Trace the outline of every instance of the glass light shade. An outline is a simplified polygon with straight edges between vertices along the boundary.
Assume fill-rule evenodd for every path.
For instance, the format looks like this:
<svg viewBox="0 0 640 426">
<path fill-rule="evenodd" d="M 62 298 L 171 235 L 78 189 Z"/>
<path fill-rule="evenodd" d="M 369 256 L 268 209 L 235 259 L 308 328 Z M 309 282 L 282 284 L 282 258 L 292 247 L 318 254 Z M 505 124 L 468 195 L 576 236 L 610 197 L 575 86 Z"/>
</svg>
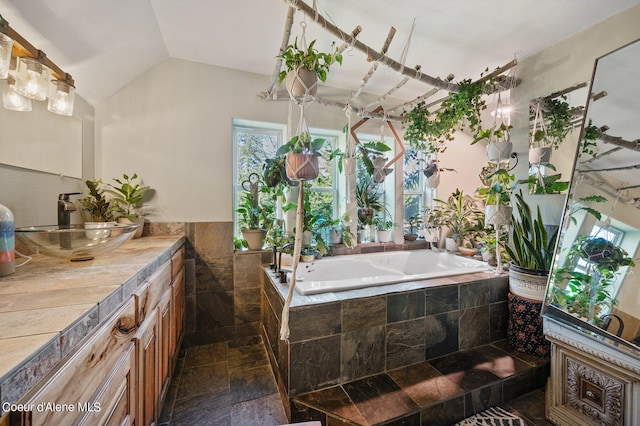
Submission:
<svg viewBox="0 0 640 426">
<path fill-rule="evenodd" d="M 32 111 L 31 99 L 25 97 L 19 94 L 15 90 L 15 80 L 10 76 L 6 81 L 2 82 L 2 94 L 4 107 L 7 109 L 17 111 Z"/>
<path fill-rule="evenodd" d="M 18 61 L 16 79 L 16 91 L 23 96 L 40 101 L 45 100 L 47 96 L 51 77 L 51 72 L 49 68 L 35 59 L 26 57 L 20 57 Z"/>
<path fill-rule="evenodd" d="M 64 81 L 60 80 L 53 80 L 51 83 L 51 90 L 49 94 L 48 107 L 49 111 L 60 115 L 69 116 L 73 114 L 75 92 L 75 88 Z"/>
<path fill-rule="evenodd" d="M 13 40 L 9 37 L 2 33 L 0 33 L 0 79 L 7 79 L 10 64 L 13 45 Z"/>
</svg>

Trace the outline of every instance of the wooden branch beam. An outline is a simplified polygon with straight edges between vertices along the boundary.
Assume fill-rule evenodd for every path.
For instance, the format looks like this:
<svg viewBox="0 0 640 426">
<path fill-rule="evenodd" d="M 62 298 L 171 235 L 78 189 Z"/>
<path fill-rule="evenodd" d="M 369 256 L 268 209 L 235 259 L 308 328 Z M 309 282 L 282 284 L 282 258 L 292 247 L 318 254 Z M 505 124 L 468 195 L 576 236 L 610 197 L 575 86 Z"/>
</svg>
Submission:
<svg viewBox="0 0 640 426">
<path fill-rule="evenodd" d="M 394 107 L 389 109 L 387 109 L 387 113 L 408 107 L 418 103 L 429 98 L 437 93 L 441 89 L 434 88 L 413 100 Z M 449 74 L 446 78 L 447 81 L 451 81 L 456 77 L 452 74 Z"/>
<path fill-rule="evenodd" d="M 569 87 L 557 92 L 555 92 L 547 96 L 543 97 L 543 99 L 547 100 L 555 98 L 587 86 L 588 82 L 582 82 Z"/>
<path fill-rule="evenodd" d="M 385 116 L 384 114 L 368 112 L 363 108 L 358 108 L 343 102 L 334 101 L 322 98 L 315 96 L 314 101 L 321 105 L 335 107 L 345 110 L 350 107 L 353 113 L 364 118 L 387 120 L 397 122 L 401 122 L 405 120 L 400 116 Z M 262 92 L 258 94 L 258 99 L 273 101 L 289 101 L 290 99 L 289 94 L 285 91 L 273 92 L 275 93 Z"/>
<path fill-rule="evenodd" d="M 362 30 L 362 29 L 359 25 L 355 27 L 351 34 L 352 38 L 356 38 L 360 33 Z M 344 43 L 337 49 L 338 53 L 342 53 L 345 49 L 351 45 L 348 43 Z"/>
<path fill-rule="evenodd" d="M 604 133 L 600 132 L 598 139 L 606 143 L 614 145 L 620 147 L 635 151 L 640 151 L 640 139 L 633 141 L 629 141 L 625 140 L 620 137 L 611 136 Z"/>
<path fill-rule="evenodd" d="M 623 149 L 625 149 L 621 147 L 616 147 L 612 149 L 602 153 L 589 159 L 585 161 L 581 162 L 581 164 L 587 164 L 596 160 L 615 153 Z"/>
<path fill-rule="evenodd" d="M 358 89 L 347 103 L 352 103 L 360 95 L 368 81 L 379 66 L 379 62 L 374 62 L 365 76 L 364 76 Z M 386 39 L 383 45 L 381 52 L 385 54 L 396 32 L 396 28 L 391 27 Z"/>
<path fill-rule="evenodd" d="M 289 6 L 287 14 L 283 36 L 278 56 L 284 53 L 289 43 L 295 10 L 295 7 Z M 282 58 L 277 58 L 275 68 L 273 73 L 272 78 L 267 88 L 267 93 L 272 93 L 274 87 L 276 83 L 279 79 L 279 74 L 282 64 Z"/>
<path fill-rule="evenodd" d="M 409 68 L 381 53 L 376 51 L 370 47 L 351 36 L 327 20 L 315 10 L 301 0 L 284 0 L 289 4 L 297 8 L 307 16 L 315 21 L 329 32 L 338 38 L 343 40 L 347 43 L 352 44 L 357 49 L 373 60 L 381 63 L 396 71 L 401 74 L 438 88 L 452 92 L 457 92 L 460 87 L 456 84 L 426 75 L 413 68 Z"/>
<path fill-rule="evenodd" d="M 608 172 L 619 171 L 632 170 L 636 169 L 636 170 L 640 169 L 640 164 L 635 165 L 619 167 L 616 167 L 600 169 L 586 169 L 578 170 L 582 173 L 593 173 Z"/>
<path fill-rule="evenodd" d="M 374 106 L 378 105 L 396 91 L 400 89 L 402 87 L 409 81 L 409 77 L 404 77 L 401 81 L 388 91 L 373 102 L 372 102 L 365 107 L 365 109 L 368 109 Z"/>
<path fill-rule="evenodd" d="M 602 191 L 611 196 L 615 197 L 628 204 L 640 210 L 640 200 L 629 195 L 630 194 L 625 195 L 621 194 L 618 189 L 614 188 L 609 184 L 605 182 L 589 178 L 588 176 L 581 175 L 579 178 L 585 183 L 591 186 L 598 188 Z"/>
</svg>

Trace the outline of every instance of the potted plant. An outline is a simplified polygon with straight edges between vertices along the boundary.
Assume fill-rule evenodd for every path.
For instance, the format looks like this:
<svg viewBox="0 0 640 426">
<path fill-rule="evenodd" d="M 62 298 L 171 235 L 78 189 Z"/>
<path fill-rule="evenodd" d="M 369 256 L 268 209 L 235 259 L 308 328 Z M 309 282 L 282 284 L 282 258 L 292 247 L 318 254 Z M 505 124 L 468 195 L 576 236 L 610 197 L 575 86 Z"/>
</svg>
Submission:
<svg viewBox="0 0 640 426">
<path fill-rule="evenodd" d="M 484 220 L 482 212 L 478 207 L 475 199 L 469 196 L 464 194 L 462 190 L 456 189 L 447 200 L 434 200 L 439 203 L 437 208 L 441 210 L 442 217 L 441 222 L 445 226 L 452 232 L 452 239 L 455 244 L 450 241 L 448 251 L 456 251 L 458 246 L 462 246 L 465 241 L 473 231 L 483 226 Z"/>
<path fill-rule="evenodd" d="M 244 191 L 240 204 L 236 211 L 240 214 L 240 225 L 243 238 L 246 242 L 249 250 L 260 250 L 264 245 L 267 232 L 271 227 L 273 220 L 272 216 L 273 210 L 273 206 L 260 203 L 257 194 L 253 194 L 249 191 Z"/>
<path fill-rule="evenodd" d="M 513 126 L 502 123 L 498 126 L 494 126 L 490 128 L 480 130 L 477 136 L 472 142 L 472 145 L 482 140 L 487 140 L 488 142 L 486 149 L 487 155 L 490 162 L 499 163 L 502 161 L 510 158 L 513 148 L 513 144 L 510 138 L 510 132 Z"/>
<path fill-rule="evenodd" d="M 500 226 L 509 224 L 511 219 L 512 212 L 512 208 L 510 204 L 513 187 L 511 183 L 515 180 L 515 176 L 504 169 L 500 168 L 487 174 L 484 179 L 487 185 L 476 189 L 477 198 L 485 202 L 485 223 L 488 225 Z"/>
<path fill-rule="evenodd" d="M 557 98 L 549 99 L 538 99 L 531 111 L 531 117 L 533 121 L 533 128 L 530 135 L 529 164 L 545 164 L 549 162 L 552 150 L 556 150 L 564 140 L 569 132 L 572 130 L 571 122 L 573 110 L 566 101 L 566 96 L 563 95 Z"/>
<path fill-rule="evenodd" d="M 78 200 L 82 208 L 81 211 L 84 222 L 85 228 L 90 229 L 111 227 L 115 224 L 114 207 L 107 199 L 104 195 L 104 190 L 101 186 L 102 180 L 85 180 L 88 191 L 88 195 Z M 110 235 L 110 230 L 86 230 L 87 238 L 99 238 Z"/>
<path fill-rule="evenodd" d="M 317 91 L 317 79 L 325 83 L 330 66 L 335 62 L 342 64 L 342 56 L 333 42 L 331 53 L 325 53 L 319 52 L 314 46 L 317 40 L 313 40 L 306 49 L 302 46 L 299 47 L 297 37 L 293 44 L 286 47 L 284 51 L 277 57 L 283 60 L 286 70 L 280 71 L 279 76 L 280 83 L 286 79 L 286 87 L 292 97 L 296 98 L 309 96 L 315 96 Z"/>
<path fill-rule="evenodd" d="M 416 241 L 418 235 L 417 233 L 419 224 L 421 223 L 421 218 L 416 216 L 411 216 L 406 220 L 406 224 L 408 227 L 407 232 L 404 233 L 404 240 L 409 242 Z"/>
<path fill-rule="evenodd" d="M 549 163 L 543 166 L 539 165 L 535 165 L 534 167 L 538 172 L 534 174 L 530 174 L 526 179 L 518 180 L 518 184 L 527 185 L 529 194 L 541 195 L 544 194 L 560 194 L 568 189 L 569 185 L 569 181 L 561 181 L 561 174 L 559 173 L 551 175 L 546 174 L 546 169 L 556 170 L 555 166 Z M 540 171 L 541 166 L 545 168 L 544 172 Z"/>
<path fill-rule="evenodd" d="M 123 223 L 134 223 L 139 226 L 134 235 L 134 238 L 138 238 L 142 235 L 145 218 L 141 213 L 144 197 L 151 188 L 148 186 L 142 186 L 134 181 L 139 178 L 135 172 L 132 176 L 123 173 L 122 179 L 115 178 L 113 179 L 118 185 L 109 184 L 105 191 L 111 195 L 111 202 L 113 203 L 115 211 L 119 214 L 118 222 Z"/>
<path fill-rule="evenodd" d="M 509 277 L 509 325 L 507 333 L 511 345 L 519 351 L 538 356 L 549 356 L 549 344 L 544 339 L 542 327 L 542 319 L 540 315 L 549 273 L 552 264 L 554 251 L 558 233 L 557 227 L 552 234 L 548 233 L 544 225 L 539 206 L 535 217 L 524 199 L 521 191 L 515 194 L 518 217 L 513 217 L 511 221 L 511 242 L 504 248 L 511 259 Z"/>
<path fill-rule="evenodd" d="M 636 266 L 626 251 L 604 238 L 596 236 L 580 236 L 576 240 L 569 251 L 567 261 L 568 267 L 557 269 L 554 276 L 556 283 L 552 290 L 552 303 L 565 309 L 570 313 L 598 326 L 602 325 L 611 307 L 617 305 L 618 301 L 609 291 L 621 267 Z M 586 262 L 586 267 L 581 270 L 575 267 L 579 258 Z M 558 285 L 565 282 L 567 285 Z"/>
<path fill-rule="evenodd" d="M 276 156 L 282 156 L 286 155 L 286 174 L 288 178 L 294 181 L 306 181 L 316 179 L 319 173 L 318 157 L 321 156 L 320 151 L 325 143 L 325 139 L 321 138 L 312 139 L 308 132 L 303 132 L 298 135 L 293 136 L 289 141 L 281 146 L 277 151 Z"/>
<path fill-rule="evenodd" d="M 373 225 L 375 225 L 377 232 L 377 238 L 378 242 L 391 242 L 391 237 L 392 229 L 394 226 L 394 222 L 388 219 L 385 214 L 380 215 L 376 215 L 373 220 Z"/>
<path fill-rule="evenodd" d="M 440 180 L 441 173 L 445 171 L 455 171 L 454 169 L 441 167 L 439 164 L 439 160 L 435 159 L 431 159 L 427 161 L 427 165 L 423 171 L 423 173 L 427 179 L 426 183 L 426 187 L 430 189 L 434 189 L 438 187 Z"/>
</svg>

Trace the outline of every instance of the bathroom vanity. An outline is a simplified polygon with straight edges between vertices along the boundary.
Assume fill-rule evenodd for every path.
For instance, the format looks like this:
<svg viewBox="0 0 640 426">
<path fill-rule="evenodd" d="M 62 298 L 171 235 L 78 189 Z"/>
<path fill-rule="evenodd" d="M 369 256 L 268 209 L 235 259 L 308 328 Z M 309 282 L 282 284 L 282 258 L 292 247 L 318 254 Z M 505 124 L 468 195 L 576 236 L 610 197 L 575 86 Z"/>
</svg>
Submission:
<svg viewBox="0 0 640 426">
<path fill-rule="evenodd" d="M 547 388 L 547 418 L 557 425 L 640 425 L 640 279 L 638 275 L 640 236 L 640 147 L 638 141 L 640 137 L 640 87 L 636 78 L 640 64 L 640 41 L 636 41 L 596 60 L 581 140 L 578 150 L 552 272 L 550 277 L 543 309 L 546 336 L 551 343 L 551 374 Z"/>
<path fill-rule="evenodd" d="M 183 332 L 184 304 L 184 236 L 153 236 L 130 241 L 115 251 L 85 262 L 72 262 L 36 255 L 31 262 L 0 281 L 0 394 L 2 406 L 0 425 L 81 424 L 151 424 L 156 422 L 169 385 Z"/>
</svg>

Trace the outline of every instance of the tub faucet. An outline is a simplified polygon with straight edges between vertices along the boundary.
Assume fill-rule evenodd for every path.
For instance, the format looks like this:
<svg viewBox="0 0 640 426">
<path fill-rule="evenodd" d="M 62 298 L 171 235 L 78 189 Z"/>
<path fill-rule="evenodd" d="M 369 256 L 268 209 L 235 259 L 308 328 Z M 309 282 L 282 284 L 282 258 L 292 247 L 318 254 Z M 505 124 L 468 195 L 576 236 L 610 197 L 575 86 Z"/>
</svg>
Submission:
<svg viewBox="0 0 640 426">
<path fill-rule="evenodd" d="M 276 274 L 280 274 L 280 282 L 283 283 L 287 282 L 286 273 L 287 272 L 282 270 L 282 252 L 289 247 L 294 245 L 294 243 L 288 243 L 283 245 L 280 249 L 279 254 L 278 261 L 276 265 Z"/>
<path fill-rule="evenodd" d="M 77 209 L 73 202 L 70 201 L 70 195 L 77 195 L 82 194 L 77 192 L 75 193 L 65 193 L 59 194 L 58 203 L 57 205 L 58 209 L 58 226 L 61 228 L 69 228 L 70 224 L 70 216 L 72 212 L 77 210 Z"/>
<path fill-rule="evenodd" d="M 613 314 L 610 314 L 605 317 L 605 320 L 603 324 L 603 328 L 606 330 L 609 328 L 611 320 L 611 316 L 617 319 L 619 324 L 617 332 L 614 334 L 618 337 L 621 337 L 622 333 L 624 329 L 624 323 L 622 319 L 617 315 Z"/>
</svg>

